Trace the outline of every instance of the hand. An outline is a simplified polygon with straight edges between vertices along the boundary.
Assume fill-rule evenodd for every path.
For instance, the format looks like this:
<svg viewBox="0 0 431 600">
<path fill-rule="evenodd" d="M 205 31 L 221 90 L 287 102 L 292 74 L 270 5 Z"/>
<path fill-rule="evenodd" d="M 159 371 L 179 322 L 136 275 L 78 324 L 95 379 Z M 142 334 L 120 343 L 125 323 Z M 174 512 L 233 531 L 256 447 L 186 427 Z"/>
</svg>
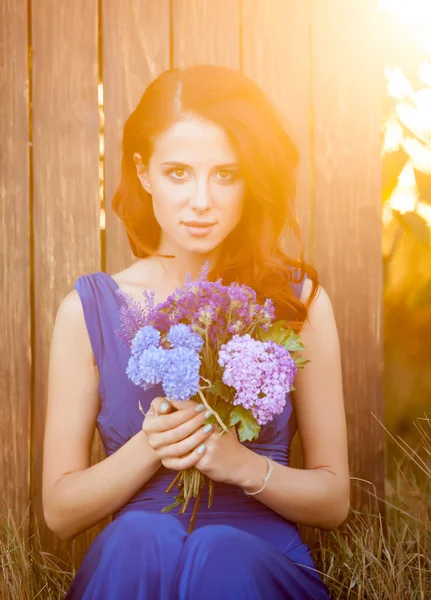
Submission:
<svg viewBox="0 0 431 600">
<path fill-rule="evenodd" d="M 201 472 L 214 481 L 232 484 L 236 483 L 236 475 L 248 461 L 250 450 L 239 441 L 235 427 L 230 428 L 228 432 L 223 432 L 219 424 L 214 424 L 214 429 L 205 442 L 206 449 L 194 466 Z"/>
<path fill-rule="evenodd" d="M 200 404 L 191 400 L 185 401 L 169 401 L 165 398 L 157 397 L 152 400 L 143 422 L 142 427 L 150 445 L 158 455 L 163 465 L 167 468 L 179 471 L 188 468 L 195 466 L 197 462 L 201 460 L 201 456 L 196 449 L 209 437 L 211 432 L 205 434 L 203 427 L 206 420 L 204 411 L 198 412 L 194 411 Z M 163 402 L 168 402 L 168 411 L 162 412 L 161 407 Z"/>
</svg>

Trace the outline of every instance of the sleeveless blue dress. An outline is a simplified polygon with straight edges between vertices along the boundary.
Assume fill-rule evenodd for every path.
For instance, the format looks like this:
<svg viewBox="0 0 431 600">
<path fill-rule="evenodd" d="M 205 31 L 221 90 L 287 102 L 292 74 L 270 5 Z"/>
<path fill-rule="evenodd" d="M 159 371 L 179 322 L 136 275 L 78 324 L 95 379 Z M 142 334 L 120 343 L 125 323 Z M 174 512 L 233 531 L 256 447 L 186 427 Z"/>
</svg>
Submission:
<svg viewBox="0 0 431 600">
<path fill-rule="evenodd" d="M 88 550 L 67 592 L 66 600 L 236 600 L 322 600 L 331 597 L 311 557 L 309 547 L 302 541 L 297 524 L 287 520 L 252 496 L 247 496 L 238 486 L 215 482 L 213 504 L 208 509 L 208 485 L 204 487 L 193 533 L 188 534 L 188 526 L 194 503 L 190 503 L 183 515 L 178 515 L 179 506 L 166 514 L 159 511 L 173 501 L 177 488 L 164 492 L 177 473 L 162 466 L 130 500 L 113 515 L 113 519 L 97 536 Z M 164 395 L 161 384 L 146 392 L 132 383 L 125 374 L 130 352 L 114 332 L 120 327 L 119 310 L 121 299 L 116 295 L 117 283 L 105 272 L 97 272 L 79 277 L 75 284 L 83 306 L 86 324 L 100 375 L 99 388 L 101 408 L 96 422 L 108 457 L 142 429 L 143 416 L 139 409 L 138 399 L 146 413 L 152 398 Z M 296 430 L 296 418 L 289 393 L 284 411 L 262 428 L 257 442 L 245 442 L 254 452 L 267 455 L 281 464 L 288 465 L 290 442 Z M 302 284 L 292 284 L 295 294 L 300 295 Z"/>
</svg>

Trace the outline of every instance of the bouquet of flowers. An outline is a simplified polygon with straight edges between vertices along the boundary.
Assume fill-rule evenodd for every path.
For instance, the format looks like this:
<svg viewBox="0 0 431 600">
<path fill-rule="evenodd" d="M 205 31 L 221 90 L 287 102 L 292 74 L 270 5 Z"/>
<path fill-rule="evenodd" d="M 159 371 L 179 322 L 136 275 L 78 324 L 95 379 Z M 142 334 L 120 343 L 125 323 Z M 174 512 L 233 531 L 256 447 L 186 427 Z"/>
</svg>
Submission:
<svg viewBox="0 0 431 600">
<path fill-rule="evenodd" d="M 274 322 L 275 316 L 273 302 L 267 298 L 263 305 L 257 302 L 255 290 L 243 284 L 232 283 L 226 287 L 219 278 L 216 282 L 208 282 L 209 261 L 206 261 L 194 282 L 188 273 L 185 285 L 176 289 L 166 301 L 154 306 L 154 292 L 144 290 L 145 308 L 120 289 L 116 292 L 124 299 L 120 311 L 121 327 L 116 333 L 131 351 L 126 372 L 131 381 L 145 390 L 161 383 L 167 398 L 180 401 L 191 399 L 204 404 L 224 432 L 235 426 L 240 442 L 257 440 L 261 427 L 282 412 L 286 402 L 286 393 L 295 389 L 293 383 L 297 370 L 304 367 L 308 361 L 296 353 L 304 348 L 296 333 L 281 320 Z M 180 491 L 173 503 L 163 508 L 161 512 L 167 512 L 181 504 L 179 514 L 183 514 L 191 498 L 197 498 L 188 533 L 192 531 L 200 500 L 201 492 L 208 478 L 209 494 L 208 508 L 212 505 L 214 482 L 193 466 L 179 472 L 166 491 L 170 492 L 176 483 Z M 145 414 L 140 403 L 140 411 Z"/>
</svg>

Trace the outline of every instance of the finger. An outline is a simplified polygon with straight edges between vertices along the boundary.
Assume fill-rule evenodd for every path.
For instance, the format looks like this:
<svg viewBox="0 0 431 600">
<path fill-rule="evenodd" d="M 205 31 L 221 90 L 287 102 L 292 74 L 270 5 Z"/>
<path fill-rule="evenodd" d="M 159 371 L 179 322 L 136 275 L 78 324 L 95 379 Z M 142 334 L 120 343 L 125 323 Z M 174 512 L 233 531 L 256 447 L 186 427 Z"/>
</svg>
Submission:
<svg viewBox="0 0 431 600">
<path fill-rule="evenodd" d="M 152 432 L 152 444 L 155 449 L 158 449 L 164 446 L 168 446 L 180 442 L 188 437 L 201 427 L 205 425 L 206 420 L 205 413 L 194 413 L 193 417 L 188 419 L 176 426 L 162 431 L 160 430 Z M 164 417 L 158 417 L 158 420 L 168 420 Z"/>
<path fill-rule="evenodd" d="M 179 457 L 183 457 L 192 451 L 207 439 L 213 431 L 213 428 L 211 424 L 202 424 L 191 434 L 184 438 L 181 438 L 177 443 L 163 444 L 159 447 L 156 446 L 157 452 L 160 458 Z"/>
<path fill-rule="evenodd" d="M 150 419 L 146 425 L 148 432 L 159 433 L 173 429 L 186 422 L 196 417 L 196 415 L 204 415 L 205 411 L 196 412 L 194 407 L 198 406 L 197 403 L 193 403 L 190 407 L 185 410 L 176 410 L 170 414 L 166 414 L 159 412 L 157 416 Z M 176 439 L 171 440 L 176 442 Z"/>
<path fill-rule="evenodd" d="M 196 465 L 200 461 L 207 451 L 206 447 L 206 443 L 202 443 L 188 455 L 180 458 L 171 458 L 163 460 L 163 464 L 168 468 L 178 471 L 190 468 Z M 198 450 L 202 445 L 205 447 L 202 453 L 199 453 Z"/>
<path fill-rule="evenodd" d="M 180 410 L 184 410 L 190 408 L 196 408 L 196 407 L 201 405 L 201 403 L 196 402 L 192 400 L 184 400 L 180 401 L 178 400 L 170 399 L 170 401 L 175 409 Z"/>
</svg>

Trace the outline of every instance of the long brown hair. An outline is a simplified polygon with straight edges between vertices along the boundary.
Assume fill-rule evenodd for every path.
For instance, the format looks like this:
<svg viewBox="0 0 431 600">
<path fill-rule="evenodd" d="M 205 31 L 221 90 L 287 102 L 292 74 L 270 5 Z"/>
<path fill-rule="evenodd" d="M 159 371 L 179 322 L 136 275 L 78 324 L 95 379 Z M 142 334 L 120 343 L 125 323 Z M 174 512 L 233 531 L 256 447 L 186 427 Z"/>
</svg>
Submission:
<svg viewBox="0 0 431 600">
<path fill-rule="evenodd" d="M 168 257 L 157 252 L 160 236 L 160 227 L 153 212 L 151 195 L 144 190 L 137 176 L 133 155 L 138 151 L 147 165 L 151 155 L 154 138 L 179 120 L 193 116 L 217 123 L 223 128 L 238 154 L 242 173 L 246 183 L 246 194 L 242 217 L 237 226 L 223 242 L 221 257 L 208 277 L 213 281 L 220 276 L 225 284 L 235 281 L 247 284 L 256 290 L 258 299 L 272 298 L 275 306 L 277 319 L 285 319 L 294 330 L 299 332 L 308 315 L 308 309 L 317 292 L 318 278 L 316 270 L 304 261 L 304 247 L 294 205 L 296 190 L 295 171 L 299 161 L 299 153 L 285 119 L 259 87 L 239 71 L 219 66 L 202 65 L 166 70 L 147 87 L 139 103 L 125 122 L 122 149 L 122 179 L 113 199 L 113 209 L 123 221 L 132 251 L 137 258 L 152 255 Z M 294 294 L 288 283 L 302 282 L 305 272 L 312 281 L 312 292 L 305 305 Z M 295 234 L 300 246 L 299 259 L 288 257 L 279 244 L 284 236 Z"/>
</svg>

